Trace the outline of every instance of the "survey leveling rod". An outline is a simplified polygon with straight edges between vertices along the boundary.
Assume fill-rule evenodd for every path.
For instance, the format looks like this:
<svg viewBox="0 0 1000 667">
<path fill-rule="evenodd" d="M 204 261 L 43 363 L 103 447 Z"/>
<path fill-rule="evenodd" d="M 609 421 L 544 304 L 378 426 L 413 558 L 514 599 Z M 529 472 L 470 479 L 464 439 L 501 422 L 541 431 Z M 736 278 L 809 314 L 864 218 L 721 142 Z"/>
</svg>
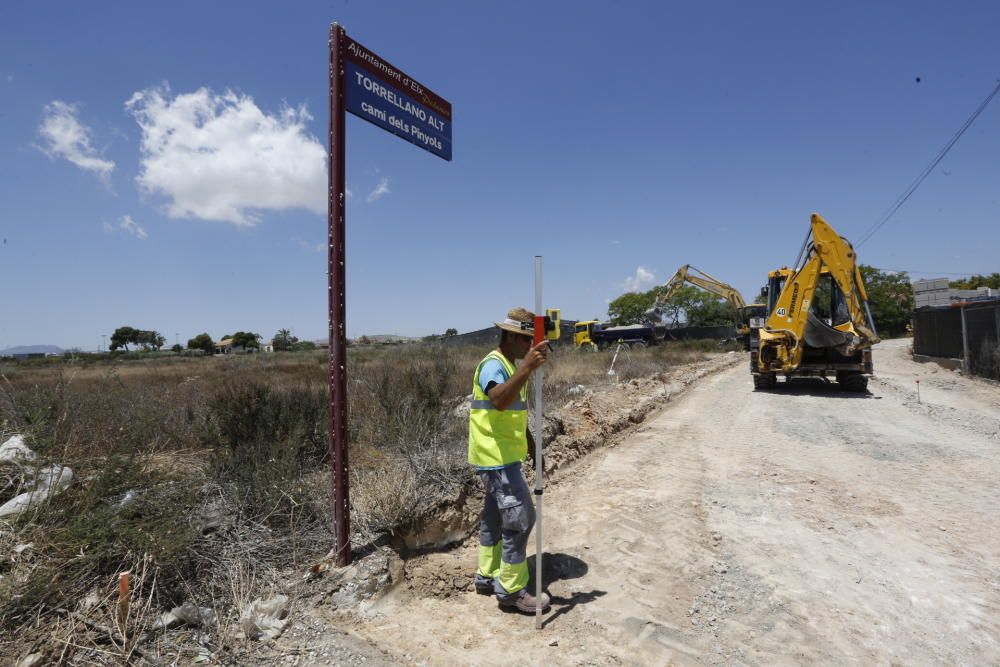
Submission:
<svg viewBox="0 0 1000 667">
<path fill-rule="evenodd" d="M 540 366 L 535 372 L 534 386 L 535 400 L 535 418 L 534 431 L 535 453 L 535 470 L 534 493 L 536 497 L 536 617 L 535 626 L 537 631 L 542 628 L 542 607 L 541 603 L 542 587 L 542 561 L 543 557 L 542 524 L 543 464 L 543 451 L 542 416 L 543 412 L 542 389 L 543 372 Z M 535 256 L 535 310 L 533 347 L 546 340 L 546 319 L 543 314 L 542 295 L 542 256 Z"/>
</svg>

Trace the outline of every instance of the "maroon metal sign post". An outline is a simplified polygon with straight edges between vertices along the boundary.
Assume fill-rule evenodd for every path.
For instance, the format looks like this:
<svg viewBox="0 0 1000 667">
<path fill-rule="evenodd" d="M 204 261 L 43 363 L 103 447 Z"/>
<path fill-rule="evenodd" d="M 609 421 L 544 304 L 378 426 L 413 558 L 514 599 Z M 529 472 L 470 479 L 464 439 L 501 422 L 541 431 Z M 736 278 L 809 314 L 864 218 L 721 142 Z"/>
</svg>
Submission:
<svg viewBox="0 0 1000 667">
<path fill-rule="evenodd" d="M 343 53 L 345 34 L 342 27 L 335 23 L 330 28 L 329 46 L 330 50 L 329 88 L 330 99 L 328 186 L 328 285 L 329 339 L 331 476 L 335 541 L 334 545 L 336 566 L 341 567 L 351 564 L 348 464 L 346 433 L 347 404 L 346 397 L 345 259 L 345 103 Z"/>
<path fill-rule="evenodd" d="M 336 564 L 340 567 L 351 564 L 348 465 L 346 433 L 347 406 L 346 391 L 345 257 L 345 113 L 349 112 L 445 160 L 452 160 L 452 108 L 450 103 L 379 56 L 346 35 L 342 26 L 335 23 L 330 28 L 329 104 L 330 108 L 328 173 L 328 272 L 330 405 L 330 439 Z"/>
</svg>

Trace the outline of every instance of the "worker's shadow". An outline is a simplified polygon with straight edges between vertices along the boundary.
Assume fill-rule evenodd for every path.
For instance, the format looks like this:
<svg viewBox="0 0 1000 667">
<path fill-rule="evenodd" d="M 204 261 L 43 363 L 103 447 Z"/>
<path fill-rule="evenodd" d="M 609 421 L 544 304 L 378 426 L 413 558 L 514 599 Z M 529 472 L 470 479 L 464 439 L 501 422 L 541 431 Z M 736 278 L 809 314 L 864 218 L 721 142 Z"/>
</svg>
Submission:
<svg viewBox="0 0 1000 667">
<path fill-rule="evenodd" d="M 567 597 L 552 595 L 548 588 L 555 582 L 583 577 L 587 573 L 589 568 L 585 562 L 579 558 L 561 553 L 544 553 L 542 579 L 542 590 L 549 594 L 552 608 L 545 616 L 543 622 L 543 627 L 547 626 L 560 616 L 568 613 L 578 605 L 591 602 L 602 596 L 606 595 L 606 591 L 594 590 L 587 592 L 578 591 Z M 527 589 L 533 593 L 535 589 L 535 555 L 527 557 L 530 576 Z"/>
<path fill-rule="evenodd" d="M 843 389 L 835 382 L 830 382 L 817 378 L 794 378 L 776 384 L 772 389 L 766 390 L 755 389 L 756 392 L 794 396 L 798 395 L 813 396 L 820 396 L 837 399 L 878 399 L 882 397 L 874 395 L 870 390 L 859 392 L 847 391 Z"/>
</svg>

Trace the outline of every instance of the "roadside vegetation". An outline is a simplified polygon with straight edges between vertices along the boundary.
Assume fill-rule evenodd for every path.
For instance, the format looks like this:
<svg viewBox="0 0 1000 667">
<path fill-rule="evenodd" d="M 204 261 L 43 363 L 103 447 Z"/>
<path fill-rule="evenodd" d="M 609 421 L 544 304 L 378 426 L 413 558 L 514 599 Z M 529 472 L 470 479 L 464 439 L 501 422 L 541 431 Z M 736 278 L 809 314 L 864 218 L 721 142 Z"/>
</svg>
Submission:
<svg viewBox="0 0 1000 667">
<path fill-rule="evenodd" d="M 276 587 L 284 572 L 299 570 L 327 552 L 331 544 L 329 505 L 327 357 L 321 351 L 212 357 L 163 357 L 105 362 L 9 363 L 0 364 L 0 444 L 16 432 L 39 457 L 28 467 L 0 463 L 0 504 L 31 488 L 32 472 L 54 464 L 72 469 L 73 484 L 24 513 L 0 520 L 0 662 L 17 657 L 30 642 L 45 647 L 55 642 L 70 655 L 82 646 L 121 661 L 154 636 L 153 623 L 160 611 L 188 602 L 213 609 L 220 617 L 213 646 L 224 651 L 235 640 L 222 630 L 236 621 L 241 603 Z M 488 348 L 418 345 L 351 347 L 348 357 L 350 458 L 352 474 L 352 540 L 356 549 L 372 543 L 419 512 L 421 498 L 455 489 L 470 477 L 465 460 L 467 421 L 462 409 L 475 365 Z M 581 352 L 559 347 L 546 367 L 546 400 L 553 408 L 565 402 L 579 384 L 589 388 L 609 384 L 610 351 Z M 653 375 L 670 365 L 695 361 L 721 348 L 712 340 L 630 350 L 615 362 L 618 380 Z M 133 573 L 131 615 L 122 627 L 116 615 L 117 575 L 125 570 Z M 117 631 L 84 639 L 88 626 L 71 620 L 82 618 Z"/>
</svg>

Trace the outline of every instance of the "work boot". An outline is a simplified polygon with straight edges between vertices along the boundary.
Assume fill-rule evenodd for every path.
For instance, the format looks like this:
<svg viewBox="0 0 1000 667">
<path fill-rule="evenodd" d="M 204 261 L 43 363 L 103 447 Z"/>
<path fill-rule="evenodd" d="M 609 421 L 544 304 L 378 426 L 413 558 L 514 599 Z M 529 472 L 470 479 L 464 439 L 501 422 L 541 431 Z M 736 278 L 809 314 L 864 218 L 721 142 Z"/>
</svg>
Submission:
<svg viewBox="0 0 1000 667">
<path fill-rule="evenodd" d="M 495 593 L 494 579 L 483 576 L 477 572 L 474 578 L 474 586 L 477 593 L 485 595 L 491 595 Z"/>
<path fill-rule="evenodd" d="M 535 614 L 540 606 L 543 612 L 549 608 L 550 600 L 548 594 L 542 593 L 540 599 L 529 593 L 525 588 L 512 594 L 498 595 L 498 601 L 501 607 L 514 608 L 522 612 L 530 614 Z"/>
</svg>

